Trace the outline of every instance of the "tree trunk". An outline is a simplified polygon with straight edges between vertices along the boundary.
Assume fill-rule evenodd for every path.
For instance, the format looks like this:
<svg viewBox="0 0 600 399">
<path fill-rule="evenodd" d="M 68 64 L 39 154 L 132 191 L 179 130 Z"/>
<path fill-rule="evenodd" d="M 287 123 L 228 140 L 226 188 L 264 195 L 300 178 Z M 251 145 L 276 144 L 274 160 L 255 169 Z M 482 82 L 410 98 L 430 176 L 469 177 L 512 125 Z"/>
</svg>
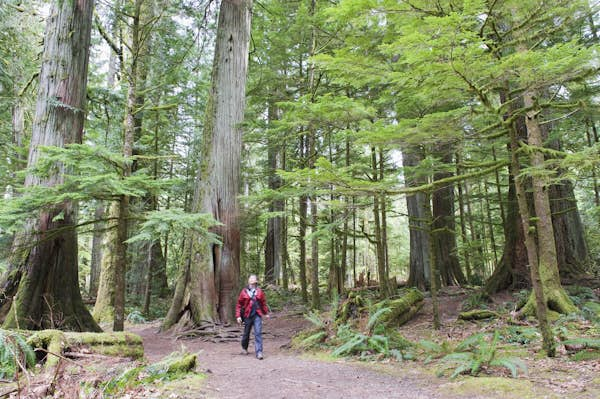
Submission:
<svg viewBox="0 0 600 399">
<path fill-rule="evenodd" d="M 267 232 L 265 246 L 265 282 L 271 284 L 276 284 L 281 275 L 281 263 L 282 265 L 281 246 L 282 216 L 278 215 L 270 218 L 267 223 Z M 278 158 L 280 157 L 280 147 L 277 142 L 277 138 L 269 137 L 267 160 L 268 164 L 268 185 L 270 190 L 277 191 L 281 186 L 281 178 L 275 173 L 279 166 Z M 283 212 L 283 200 L 279 199 L 275 199 L 270 202 L 269 207 L 269 212 Z M 269 123 L 273 123 L 277 116 L 275 105 L 269 105 L 268 114 Z"/>
<path fill-rule="evenodd" d="M 511 135 L 511 171 L 515 178 L 515 188 L 522 224 L 521 224 L 525 239 L 525 244 L 527 251 L 527 255 L 531 270 L 531 276 L 534 292 L 530 299 L 533 298 L 536 302 L 535 308 L 543 340 L 543 345 L 548 354 L 553 356 L 555 351 L 553 335 L 547 317 L 547 309 L 543 287 L 541 279 L 538 252 L 539 251 L 533 227 L 530 224 L 531 217 L 525 191 L 525 185 L 520 174 L 520 164 L 517 153 L 519 147 L 516 130 L 512 128 Z"/>
<path fill-rule="evenodd" d="M 552 222 L 552 215 L 548 191 L 549 185 L 546 177 L 532 175 L 533 197 L 536 221 L 537 244 L 539 268 L 539 276 L 543 292 L 543 298 L 550 309 L 560 313 L 568 314 L 577 310 L 560 284 L 557 253 Z M 543 148 L 543 142 L 542 131 L 538 120 L 539 110 L 536 101 L 536 94 L 528 89 L 523 95 L 524 108 L 530 110 L 526 113 L 525 122 L 527 129 L 528 143 L 531 147 Z M 540 169 L 544 168 L 544 154 L 540 151 L 533 151 L 530 156 L 531 167 Z M 541 300 L 540 295 L 536 292 L 521 311 L 524 314 L 532 313 L 534 307 L 538 308 Z M 530 257 L 530 267 L 533 262 Z M 532 279 L 537 277 L 532 274 Z"/>
<path fill-rule="evenodd" d="M 454 188 L 453 184 L 449 184 L 434 191 L 432 195 L 433 228 L 435 240 L 433 246 L 436 251 L 435 258 L 438 263 L 436 267 L 439 271 L 442 284 L 447 286 L 458 284 L 464 284 L 466 281 L 461 269 L 457 255 L 454 215 Z M 452 172 L 438 172 L 434 174 L 434 181 L 440 180 L 452 176 Z M 451 151 L 446 151 L 442 158 L 442 162 L 447 163 L 452 161 Z"/>
<path fill-rule="evenodd" d="M 429 255 L 430 243 L 429 228 L 426 222 L 431 219 L 431 215 L 427 215 L 426 210 L 429 209 L 429 199 L 426 193 L 420 192 L 406 195 L 410 241 L 410 248 L 409 275 L 407 285 L 412 287 L 416 287 L 422 290 L 427 290 L 430 286 L 431 281 L 430 274 L 430 253 Z M 411 169 L 419 165 L 420 159 L 419 151 L 415 148 L 405 148 L 403 151 L 403 158 L 404 176 L 407 187 L 419 186 L 422 182 Z"/>
<path fill-rule="evenodd" d="M 0 286 L 2 290 L 0 304 L 5 328 L 35 329 L 46 328 L 99 331 L 100 329 L 84 306 L 79 289 L 78 270 L 77 235 L 75 229 L 77 218 L 77 203 L 66 201 L 40 213 L 36 219 L 28 221 L 25 230 L 16 237 L 9 259 L 9 269 Z M 88 62 L 93 0 L 55 1 L 52 5 L 46 28 L 38 97 L 27 166 L 33 167 L 40 157 L 39 146 L 52 146 L 61 147 L 73 143 L 81 143 L 84 124 Z M 63 182 L 63 166 L 57 165 L 58 171 L 45 178 L 28 175 L 25 182 L 26 187 L 39 186 L 53 187 Z"/>
<path fill-rule="evenodd" d="M 470 252 L 468 244 L 467 232 L 466 227 L 466 220 L 464 198 L 462 186 L 463 186 L 463 182 L 458 182 L 457 189 L 458 187 L 458 192 L 459 214 L 461 231 L 462 249 L 462 254 L 464 259 L 466 272 L 466 278 L 468 283 L 472 282 L 472 275 L 470 261 Z M 456 171 L 457 175 L 461 175 L 462 173 L 460 165 L 460 155 L 457 151 L 455 158 L 456 167 Z"/>
<path fill-rule="evenodd" d="M 377 194 L 373 196 L 373 210 L 374 220 L 375 240 L 377 259 L 377 268 L 379 283 L 380 298 L 386 299 L 389 295 L 388 284 L 388 280 L 386 276 L 385 265 L 385 259 L 384 246 L 383 244 L 380 208 L 381 196 Z M 377 160 L 377 154 L 374 147 L 371 148 L 372 165 L 373 181 L 378 181 L 378 176 L 379 174 Z"/>
<path fill-rule="evenodd" d="M 196 324 L 206 321 L 232 322 L 234 318 L 234 308 L 240 271 L 240 228 L 238 200 L 240 181 L 240 164 L 242 144 L 242 130 L 240 125 L 243 121 L 245 105 L 245 90 L 252 0 L 223 0 L 220 7 L 210 96 L 208 101 L 200 167 L 197 174 L 193 208 L 194 212 L 208 213 L 223 225 L 213 228 L 220 239 L 221 245 L 210 242 L 194 233 L 190 233 L 184 258 L 186 262 L 180 273 L 173 302 L 162 326 L 165 330 L 177 323 L 184 323 L 189 320 Z"/>
<path fill-rule="evenodd" d="M 299 273 L 302 300 L 306 305 L 308 302 L 308 286 L 306 264 L 307 257 L 306 256 L 306 238 L 308 205 L 307 207 L 308 198 L 305 194 L 299 197 Z"/>
<path fill-rule="evenodd" d="M 105 215 L 105 211 L 104 204 L 100 202 L 97 205 L 94 215 L 96 222 L 94 223 L 93 232 L 91 253 L 90 272 L 89 296 L 93 298 L 97 295 L 101 271 L 102 257 L 102 244 L 104 233 L 105 223 L 100 219 L 103 219 Z"/>
</svg>

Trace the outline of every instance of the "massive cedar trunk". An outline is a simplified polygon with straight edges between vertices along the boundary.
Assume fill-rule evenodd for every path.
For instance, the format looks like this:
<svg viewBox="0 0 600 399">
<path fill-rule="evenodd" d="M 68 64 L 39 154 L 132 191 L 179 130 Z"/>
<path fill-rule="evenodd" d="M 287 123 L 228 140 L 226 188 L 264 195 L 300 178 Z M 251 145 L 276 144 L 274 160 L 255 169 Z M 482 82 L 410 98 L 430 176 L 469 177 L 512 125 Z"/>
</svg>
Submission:
<svg viewBox="0 0 600 399">
<path fill-rule="evenodd" d="M 486 282 L 485 287 L 485 291 L 491 294 L 507 288 L 520 289 L 530 287 L 530 277 L 527 266 L 528 262 L 527 253 L 520 214 L 518 207 L 514 179 L 511 172 L 509 179 L 509 189 L 507 199 L 506 212 L 506 216 L 504 224 L 504 250 L 499 262 L 492 275 Z"/>
<path fill-rule="evenodd" d="M 491 294 L 510 287 L 516 289 L 525 288 L 530 286 L 530 274 L 528 266 L 528 259 L 524 233 L 522 226 L 522 218 L 519 209 L 516 186 L 515 188 L 515 169 L 513 165 L 509 170 L 507 205 L 503 228 L 504 232 L 504 247 L 502 256 L 492 275 L 487 281 L 485 285 L 485 291 Z M 511 134 L 515 134 L 515 140 L 524 140 L 527 136 L 527 132 L 524 117 L 517 117 L 513 123 Z M 506 103 L 509 99 L 508 92 L 501 92 L 500 96 L 503 103 Z"/>
<path fill-rule="evenodd" d="M 27 329 L 56 328 L 83 331 L 96 331 L 100 330 L 83 304 L 78 284 L 78 262 L 76 225 L 77 217 L 77 203 L 66 201 L 51 208 L 41 211 L 38 217 L 27 222 L 25 230 L 15 238 L 9 260 L 9 270 L 1 285 L 0 305 L 4 318 L 4 327 Z M 54 1 L 47 22 L 38 97 L 27 166 L 33 167 L 40 158 L 39 146 L 52 146 L 61 147 L 74 143 L 81 143 L 85 116 L 85 107 L 90 34 L 93 4 L 93 0 Z M 53 187 L 63 182 L 63 166 L 57 165 L 57 171 L 44 178 L 28 175 L 25 182 L 26 187 L 39 186 Z"/>
<path fill-rule="evenodd" d="M 570 181 L 565 180 L 558 184 L 552 185 L 549 192 L 553 226 L 559 267 L 561 278 L 571 278 L 575 279 L 580 278 L 585 275 L 585 267 L 589 260 L 589 254 L 585 237 L 584 229 L 578 209 L 573 186 Z"/>
<path fill-rule="evenodd" d="M 410 244 L 408 285 L 423 290 L 429 288 L 431 280 L 430 273 L 430 253 L 429 255 L 430 243 L 427 221 L 431 219 L 431 215 L 426 215 L 426 210 L 429 209 L 428 203 L 429 199 L 426 193 L 418 192 L 406 196 L 409 225 Z M 411 169 L 418 166 L 420 160 L 419 151 L 415 148 L 405 148 L 402 155 L 405 181 L 407 187 L 414 187 L 423 183 Z"/>
<path fill-rule="evenodd" d="M 194 212 L 208 213 L 223 225 L 213 229 L 221 240 L 221 244 L 212 243 L 193 233 L 189 234 L 184 258 L 186 262 L 181 269 L 173 302 L 162 326 L 164 330 L 179 322 L 200 324 L 204 321 L 214 321 L 229 322 L 233 320 L 240 269 L 240 228 L 238 202 L 237 198 L 240 184 L 240 163 L 242 144 L 242 130 L 240 126 L 244 116 L 245 102 L 245 89 L 250 28 L 250 11 L 252 2 L 248 0 L 223 0 L 220 8 L 211 87 L 204 130 L 201 163 L 197 176 L 193 207 Z"/>
<path fill-rule="evenodd" d="M 464 284 L 466 280 L 460 266 L 457 254 L 454 214 L 454 186 L 451 182 L 435 190 L 432 195 L 432 209 L 433 219 L 432 224 L 435 255 L 437 266 L 440 276 L 442 285 L 447 285 Z M 434 174 L 434 181 L 438 181 L 452 176 L 452 172 L 438 172 Z M 443 155 L 441 161 L 449 164 L 452 160 L 451 151 L 446 151 Z"/>
</svg>

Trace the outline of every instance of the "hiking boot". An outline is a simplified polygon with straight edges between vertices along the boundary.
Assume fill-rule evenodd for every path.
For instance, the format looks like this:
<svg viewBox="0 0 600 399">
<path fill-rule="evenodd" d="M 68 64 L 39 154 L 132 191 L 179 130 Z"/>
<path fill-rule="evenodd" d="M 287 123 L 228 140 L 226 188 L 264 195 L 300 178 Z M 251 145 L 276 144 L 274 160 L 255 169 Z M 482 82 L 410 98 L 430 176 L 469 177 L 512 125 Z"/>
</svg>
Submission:
<svg viewBox="0 0 600 399">
<path fill-rule="evenodd" d="M 239 354 L 244 355 L 248 355 L 249 353 L 247 349 L 242 349 L 241 353 Z"/>
<path fill-rule="evenodd" d="M 262 360 L 264 357 L 262 353 L 263 352 L 258 352 L 256 356 L 258 358 L 256 359 Z"/>
</svg>

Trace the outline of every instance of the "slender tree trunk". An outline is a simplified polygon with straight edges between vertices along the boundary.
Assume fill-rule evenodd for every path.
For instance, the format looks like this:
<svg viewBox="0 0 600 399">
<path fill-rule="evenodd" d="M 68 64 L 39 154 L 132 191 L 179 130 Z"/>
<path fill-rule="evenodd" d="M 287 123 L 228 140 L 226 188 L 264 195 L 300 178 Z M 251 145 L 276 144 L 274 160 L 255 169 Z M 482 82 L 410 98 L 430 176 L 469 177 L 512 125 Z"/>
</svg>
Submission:
<svg viewBox="0 0 600 399">
<path fill-rule="evenodd" d="M 459 215 L 460 221 L 461 232 L 462 248 L 463 246 L 462 252 L 465 263 L 466 277 L 468 283 L 472 282 L 472 275 L 470 263 L 470 252 L 468 244 L 467 232 L 466 227 L 466 218 L 464 208 L 463 183 L 459 181 L 457 186 L 458 190 Z M 461 175 L 462 173 L 460 165 L 460 154 L 457 152 L 455 156 L 456 170 L 457 175 Z"/>
<path fill-rule="evenodd" d="M 382 229 L 381 234 L 384 258 L 384 264 L 386 283 L 389 295 L 392 294 L 396 287 L 389 287 L 390 275 L 388 243 L 387 213 L 387 200 L 386 196 L 383 192 L 380 196 L 381 220 L 381 227 Z M 380 148 L 379 153 L 379 179 L 381 182 L 384 178 L 385 166 L 385 160 L 383 148 Z"/>
<path fill-rule="evenodd" d="M 409 269 L 408 286 L 416 287 L 422 290 L 428 289 L 431 283 L 430 262 L 431 257 L 429 252 L 431 247 L 430 242 L 429 226 L 427 224 L 431 217 L 427 215 L 427 210 L 430 209 L 429 202 L 429 196 L 425 193 L 420 192 L 406 195 L 410 240 Z M 421 160 L 419 152 L 416 148 L 403 148 L 403 158 L 404 176 L 407 187 L 414 187 L 423 183 L 411 169 L 417 166 Z"/>
<path fill-rule="evenodd" d="M 0 285 L 0 312 L 4 320 L 4 328 L 38 329 L 43 328 L 56 328 L 83 331 L 101 331 L 84 306 L 79 289 L 78 270 L 77 235 L 75 229 L 77 221 L 77 203 L 66 201 L 50 209 L 42 211 L 37 218 L 27 222 L 25 230 L 16 236 L 9 258 L 9 268 Z M 39 146 L 50 146 L 63 147 L 69 144 L 82 142 L 85 113 L 88 62 L 93 4 L 92 0 L 54 1 L 47 22 L 37 103 L 27 166 L 33 167 L 41 157 Z M 26 187 L 38 186 L 53 187 L 63 182 L 64 165 L 57 165 L 58 171 L 43 178 L 28 174 L 25 183 Z"/>
<path fill-rule="evenodd" d="M 279 215 L 271 218 L 267 221 L 267 233 L 265 245 L 265 282 L 271 284 L 276 284 L 281 275 L 281 265 L 282 261 L 281 250 L 281 245 L 282 217 Z M 270 136 L 269 139 L 267 154 L 268 170 L 268 184 L 270 190 L 277 191 L 281 186 L 281 178 L 275 173 L 279 166 L 280 146 L 276 138 Z M 269 212 L 283 212 L 283 201 L 280 199 L 274 199 L 269 205 Z M 277 112 L 274 104 L 269 104 L 268 115 L 269 123 L 272 123 L 277 117 Z"/>
<path fill-rule="evenodd" d="M 319 278 L 319 243 L 317 235 L 318 223 L 319 223 L 317 197 L 314 195 L 310 197 L 311 221 L 311 231 L 312 235 L 311 242 L 311 299 L 311 307 L 314 309 L 320 309 Z M 311 127 L 308 134 L 308 167 L 314 170 L 317 154 L 317 138 L 315 129 Z M 310 61 L 308 75 L 309 80 L 308 85 L 311 96 L 311 101 L 314 102 L 316 93 L 315 70 L 314 62 Z M 316 46 L 317 40 L 316 33 L 316 27 L 313 26 L 311 33 L 310 57 L 316 55 Z M 309 13 L 312 17 L 316 14 L 317 4 L 317 0 L 311 0 Z"/>
<path fill-rule="evenodd" d="M 245 105 L 245 93 L 252 0 L 223 0 L 220 7 L 211 90 L 207 107 L 201 162 L 196 181 L 193 210 L 210 214 L 223 225 L 213 228 L 221 241 L 220 245 L 210 242 L 194 233 L 190 233 L 185 255 L 186 263 L 182 268 L 171 307 L 161 328 L 166 329 L 177 323 L 212 321 L 231 322 L 234 318 L 234 308 L 240 272 L 240 228 L 238 198 L 240 183 L 242 132 L 240 125 L 243 121 Z"/>
<path fill-rule="evenodd" d="M 544 301 L 549 308 L 560 313 L 571 313 L 577 310 L 560 284 L 557 254 L 551 215 L 551 210 L 548 192 L 549 185 L 547 179 L 541 176 L 532 175 L 533 198 L 536 220 L 537 245 L 539 268 L 539 277 L 543 291 L 543 296 L 536 290 L 535 298 L 532 297 L 522 310 L 523 314 L 531 313 L 534 306 L 539 315 L 540 301 Z M 534 148 L 543 148 L 543 140 L 542 131 L 538 120 L 539 108 L 536 102 L 536 93 L 530 90 L 526 90 L 523 95 L 524 108 L 529 110 L 526 114 L 525 120 L 528 136 L 528 144 Z M 533 151 L 530 156 L 531 167 L 539 169 L 544 168 L 544 154 L 540 151 Z M 530 265 L 532 269 L 532 280 L 539 278 L 535 274 L 533 262 L 530 257 Z M 546 348 L 551 356 L 550 349 Z"/>
<path fill-rule="evenodd" d="M 90 270 L 90 275 L 89 296 L 93 298 L 97 295 L 101 271 L 102 259 L 102 240 L 103 242 L 105 223 L 100 219 L 103 219 L 105 215 L 105 211 L 104 204 L 100 202 L 97 205 L 94 213 L 95 221 L 93 231 L 91 255 Z"/>
<path fill-rule="evenodd" d="M 379 283 L 379 289 L 381 298 L 386 298 L 389 296 L 388 283 L 385 270 L 385 257 L 382 233 L 380 207 L 380 196 L 376 194 L 373 197 L 373 213 L 374 217 L 375 239 L 377 258 L 377 268 Z M 377 154 L 375 148 L 371 147 L 372 166 L 373 180 L 377 182 L 379 173 L 377 161 Z"/>
<path fill-rule="evenodd" d="M 536 311 L 539 324 L 543 339 L 543 346 L 549 356 L 554 356 L 555 351 L 554 340 L 547 316 L 547 309 L 539 267 L 538 248 L 536 241 L 535 233 L 530 223 L 531 218 L 525 192 L 525 185 L 520 176 L 520 165 L 517 153 L 519 147 L 517 140 L 516 129 L 512 129 L 511 134 L 511 166 L 512 174 L 516 176 L 515 183 L 516 192 L 522 223 L 527 251 L 528 258 L 531 270 L 531 275 L 534 292 L 533 296 L 536 302 Z"/>
</svg>

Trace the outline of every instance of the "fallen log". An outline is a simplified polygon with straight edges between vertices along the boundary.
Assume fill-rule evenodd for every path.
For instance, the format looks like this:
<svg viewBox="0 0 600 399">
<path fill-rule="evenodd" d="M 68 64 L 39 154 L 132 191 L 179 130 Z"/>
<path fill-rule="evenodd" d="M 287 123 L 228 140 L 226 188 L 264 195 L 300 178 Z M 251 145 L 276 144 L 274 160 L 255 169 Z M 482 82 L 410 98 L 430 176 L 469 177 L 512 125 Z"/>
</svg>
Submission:
<svg viewBox="0 0 600 399">
<path fill-rule="evenodd" d="M 29 331 L 24 334 L 28 336 L 27 342 L 34 348 L 41 348 L 49 354 L 46 359 L 46 367 L 53 366 L 58 363 L 59 357 L 51 354 L 56 354 L 61 355 L 65 352 L 73 352 L 80 348 L 87 348 L 90 352 L 110 356 L 129 357 L 135 359 L 143 357 L 144 351 L 141 337 L 135 334 L 127 332 L 99 333 L 87 333 L 65 332 L 58 330 L 42 330 L 40 331 Z"/>
<path fill-rule="evenodd" d="M 422 307 L 424 303 L 424 296 L 417 288 L 410 288 L 401 298 L 384 300 L 378 304 L 378 309 L 381 309 L 385 307 L 391 310 L 383 315 L 382 316 L 382 321 L 386 326 L 391 327 L 393 326 L 398 327 L 411 320 Z"/>
<path fill-rule="evenodd" d="M 498 313 L 489 310 L 483 309 L 477 309 L 473 310 L 459 313 L 458 319 L 463 320 L 480 320 L 499 317 Z"/>
</svg>

